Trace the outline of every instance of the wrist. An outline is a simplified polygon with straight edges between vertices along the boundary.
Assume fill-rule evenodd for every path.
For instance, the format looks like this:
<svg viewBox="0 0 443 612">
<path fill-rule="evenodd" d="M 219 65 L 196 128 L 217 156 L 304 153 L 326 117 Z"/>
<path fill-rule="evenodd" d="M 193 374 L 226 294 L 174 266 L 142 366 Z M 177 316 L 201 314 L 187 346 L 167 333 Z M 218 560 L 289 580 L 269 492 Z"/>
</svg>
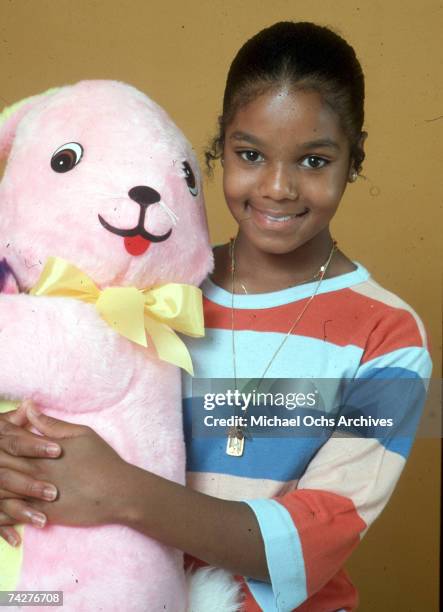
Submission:
<svg viewBox="0 0 443 612">
<path fill-rule="evenodd" d="M 126 463 L 121 478 L 121 485 L 119 491 L 114 500 L 112 512 L 113 516 L 113 522 L 129 527 L 138 531 L 146 531 L 149 515 L 149 505 L 146 498 L 151 490 L 151 473 L 143 470 L 132 464 Z"/>
</svg>

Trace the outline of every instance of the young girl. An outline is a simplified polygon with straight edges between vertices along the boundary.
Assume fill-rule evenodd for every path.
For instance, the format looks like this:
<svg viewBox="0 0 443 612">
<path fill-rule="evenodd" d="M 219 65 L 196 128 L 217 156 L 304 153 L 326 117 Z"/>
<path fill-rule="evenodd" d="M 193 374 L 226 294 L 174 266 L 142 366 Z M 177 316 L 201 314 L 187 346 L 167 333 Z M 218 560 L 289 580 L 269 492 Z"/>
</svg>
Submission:
<svg viewBox="0 0 443 612">
<path fill-rule="evenodd" d="M 232 63 L 227 80 L 219 133 L 206 157 L 210 161 L 220 158 L 224 169 L 223 187 L 227 204 L 239 227 L 232 242 L 215 248 L 215 271 L 204 284 L 206 339 L 188 342 L 197 378 L 243 378 L 330 379 L 335 390 L 346 379 L 375 381 L 395 377 L 426 380 L 431 366 L 422 324 L 410 307 L 374 282 L 365 268 L 342 253 L 330 234 L 330 225 L 347 185 L 357 179 L 364 157 L 364 79 L 353 49 L 331 30 L 309 23 L 283 22 L 259 32 L 242 47 Z M 241 425 L 230 429 L 225 437 L 192 437 L 191 381 L 184 380 L 184 413 L 188 460 L 188 487 L 183 487 L 129 465 L 90 429 L 57 421 L 34 412 L 29 406 L 2 418 L 0 521 L 2 535 L 13 543 L 19 540 L 11 525 L 19 521 L 44 527 L 45 522 L 81 525 L 122 523 L 182 550 L 194 558 L 245 577 L 243 610 L 328 612 L 357 609 L 358 595 L 342 566 L 389 499 L 410 451 L 411 435 L 397 437 L 395 427 L 368 437 L 324 435 L 281 437 L 251 436 Z M 359 398 L 359 414 L 383 416 L 393 399 L 374 383 L 369 398 Z M 402 419 L 416 420 L 420 407 L 411 395 L 401 403 Z M 20 428 L 27 418 L 44 436 L 36 437 Z M 334 405 L 328 414 L 336 417 L 339 406 Z"/>
</svg>

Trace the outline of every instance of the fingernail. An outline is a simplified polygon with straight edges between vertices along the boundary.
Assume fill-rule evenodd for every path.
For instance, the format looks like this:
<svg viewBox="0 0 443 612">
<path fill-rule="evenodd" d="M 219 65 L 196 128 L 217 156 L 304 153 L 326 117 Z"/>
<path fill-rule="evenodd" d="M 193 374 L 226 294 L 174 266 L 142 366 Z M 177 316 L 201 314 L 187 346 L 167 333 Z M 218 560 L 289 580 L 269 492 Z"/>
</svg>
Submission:
<svg viewBox="0 0 443 612">
<path fill-rule="evenodd" d="M 42 528 L 44 527 L 46 523 L 46 519 L 45 515 L 42 514 L 37 512 L 31 511 L 25 511 L 24 514 L 31 520 L 32 524 L 36 526 L 37 527 Z"/>
<path fill-rule="evenodd" d="M 42 493 L 44 499 L 51 501 L 55 500 L 57 496 L 57 490 L 55 487 L 51 486 L 46 486 L 48 487 L 45 487 Z"/>
<path fill-rule="evenodd" d="M 8 542 L 11 546 L 16 547 L 19 543 L 19 541 L 17 537 L 12 534 L 10 534 L 8 533 L 6 537 Z"/>
<path fill-rule="evenodd" d="M 44 449 L 46 454 L 52 457 L 57 457 L 61 453 L 61 449 L 59 445 L 54 443 L 50 443 L 46 444 L 45 449 Z"/>
</svg>

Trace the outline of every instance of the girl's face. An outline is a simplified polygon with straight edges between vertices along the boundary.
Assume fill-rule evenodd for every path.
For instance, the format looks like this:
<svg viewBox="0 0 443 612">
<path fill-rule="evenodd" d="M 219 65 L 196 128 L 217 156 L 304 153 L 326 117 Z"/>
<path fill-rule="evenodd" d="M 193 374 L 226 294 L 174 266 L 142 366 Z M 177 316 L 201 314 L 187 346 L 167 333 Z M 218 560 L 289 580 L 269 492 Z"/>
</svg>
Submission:
<svg viewBox="0 0 443 612">
<path fill-rule="evenodd" d="M 336 211 L 346 186 L 350 170 L 350 146 L 336 114 L 324 103 L 319 93 L 311 91 L 290 92 L 286 88 L 265 93 L 238 110 L 225 132 L 223 181 L 225 197 L 232 214 L 239 224 L 242 238 L 261 251 L 277 254 L 288 253 L 311 241 L 330 244 L 329 223 Z"/>
</svg>

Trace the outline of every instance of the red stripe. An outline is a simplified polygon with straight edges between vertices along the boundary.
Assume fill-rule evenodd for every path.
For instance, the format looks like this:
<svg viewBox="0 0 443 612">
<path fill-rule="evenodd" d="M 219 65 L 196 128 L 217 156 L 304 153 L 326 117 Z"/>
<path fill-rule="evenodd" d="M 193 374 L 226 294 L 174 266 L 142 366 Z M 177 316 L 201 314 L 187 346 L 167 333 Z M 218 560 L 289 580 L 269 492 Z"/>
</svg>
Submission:
<svg viewBox="0 0 443 612">
<path fill-rule="evenodd" d="M 316 296 L 292 333 L 325 341 L 341 346 L 353 345 L 366 350 L 363 362 L 396 349 L 414 346 L 423 347 L 422 339 L 414 317 L 408 311 L 393 307 L 348 289 L 336 291 Z M 234 309 L 234 330 L 244 330 L 287 334 L 310 297 L 277 307 L 257 309 Z M 205 297 L 204 302 L 206 328 L 232 330 L 232 317 L 231 308 L 218 305 Z M 366 344 L 370 336 L 370 345 Z"/>
<path fill-rule="evenodd" d="M 326 585 L 297 608 L 297 612 L 325 612 L 325 610 L 339 610 L 344 609 L 351 612 L 357 610 L 359 602 L 358 592 L 350 580 L 345 570 L 340 570 Z"/>
<path fill-rule="evenodd" d="M 242 603 L 241 612 L 264 612 L 258 605 L 251 593 L 247 587 L 246 583 L 243 582 L 243 598 Z"/>
<path fill-rule="evenodd" d="M 358 592 L 350 580 L 345 570 L 342 569 L 321 589 L 302 604 L 296 608 L 296 612 L 321 612 L 344 609 L 351 612 L 357 609 L 359 601 Z M 248 588 L 247 584 L 243 583 L 244 598 L 242 604 L 241 612 L 264 612 L 256 602 Z"/>
<path fill-rule="evenodd" d="M 352 501 L 348 498 L 324 491 L 318 490 L 299 489 L 275 499 L 288 510 L 298 531 L 301 542 L 305 568 L 308 598 L 317 592 L 334 577 L 352 552 L 360 542 L 360 534 L 367 526 L 358 514 Z"/>
<path fill-rule="evenodd" d="M 393 308 L 389 308 L 388 312 L 376 322 L 376 326 L 373 330 L 368 339 L 367 345 L 361 363 L 365 363 L 376 358 L 402 348 L 419 347 L 423 347 L 423 340 L 413 315 L 407 311 Z"/>
</svg>

